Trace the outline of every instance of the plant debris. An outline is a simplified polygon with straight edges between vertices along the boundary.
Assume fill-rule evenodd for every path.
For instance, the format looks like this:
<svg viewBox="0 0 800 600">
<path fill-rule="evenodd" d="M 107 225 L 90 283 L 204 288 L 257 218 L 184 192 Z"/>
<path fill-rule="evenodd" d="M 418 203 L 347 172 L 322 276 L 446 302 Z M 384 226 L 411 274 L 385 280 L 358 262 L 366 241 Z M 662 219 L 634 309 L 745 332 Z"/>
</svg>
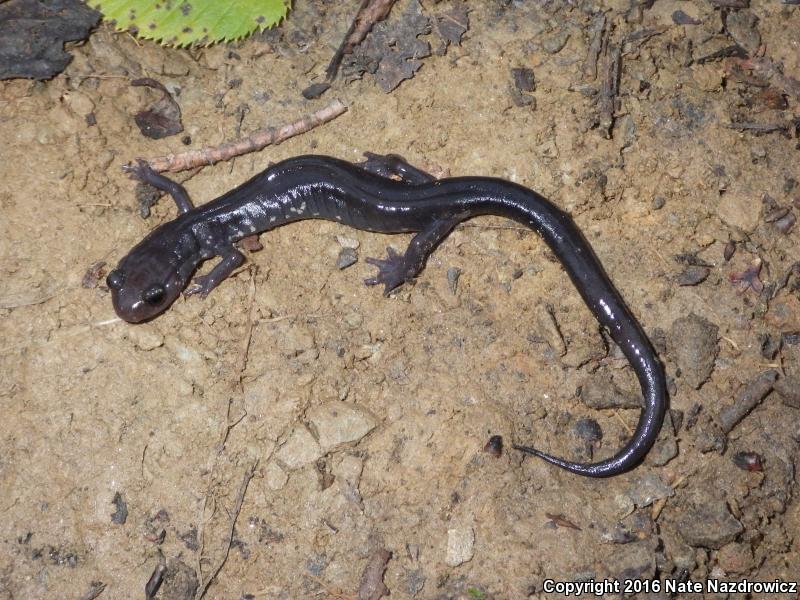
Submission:
<svg viewBox="0 0 800 600">
<path fill-rule="evenodd" d="M 469 23 L 468 10 L 465 3 L 460 3 L 448 11 L 435 14 L 432 22 L 433 30 L 440 40 L 439 45 L 433 50 L 433 54 L 439 56 L 446 54 L 449 44 L 460 45 L 462 37 L 469 28 Z"/>
<path fill-rule="evenodd" d="M 378 23 L 366 39 L 343 64 L 343 73 L 348 81 L 361 78 L 365 72 L 373 74 L 376 81 L 385 93 L 391 92 L 403 81 L 412 77 L 422 65 L 421 59 L 431 55 L 430 46 L 427 41 L 418 39 L 418 36 L 430 33 L 431 27 L 429 18 L 423 14 L 418 0 L 413 0 L 406 11 L 399 19 L 388 22 Z"/>
<path fill-rule="evenodd" d="M 142 134 L 152 139 L 160 139 L 174 135 L 183 131 L 180 107 L 163 84 L 151 78 L 142 78 L 131 81 L 131 86 L 139 86 L 148 87 L 162 92 L 163 96 L 148 108 L 136 114 L 134 119 Z"/>
<path fill-rule="evenodd" d="M 392 557 L 392 553 L 385 549 L 381 549 L 373 554 L 363 572 L 360 583 L 358 593 L 358 600 L 379 600 L 384 596 L 389 595 L 389 590 L 383 582 L 383 577 L 389 561 Z"/>
<path fill-rule="evenodd" d="M 396 0 L 362 0 L 358 11 L 343 40 L 330 62 L 326 70 L 326 81 L 332 81 L 335 77 L 344 56 L 352 53 L 354 48 L 361 43 L 377 22 L 385 19 Z"/>
<path fill-rule="evenodd" d="M 72 61 L 72 56 L 63 49 L 65 42 L 84 40 L 100 18 L 100 13 L 91 9 L 84 3 L 78 0 L 54 0 L 46 2 L 39 0 L 13 0 L 0 4 L 0 79 L 24 78 L 47 80 L 60 73 Z"/>
</svg>

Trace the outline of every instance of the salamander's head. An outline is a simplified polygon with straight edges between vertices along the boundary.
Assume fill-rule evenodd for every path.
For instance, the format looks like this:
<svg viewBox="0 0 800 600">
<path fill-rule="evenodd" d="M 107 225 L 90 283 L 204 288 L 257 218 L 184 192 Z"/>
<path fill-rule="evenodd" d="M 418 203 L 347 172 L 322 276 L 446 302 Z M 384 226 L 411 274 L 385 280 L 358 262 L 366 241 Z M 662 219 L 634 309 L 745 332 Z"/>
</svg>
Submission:
<svg viewBox="0 0 800 600">
<path fill-rule="evenodd" d="M 112 294 L 113 306 L 118 316 L 130 323 L 140 323 L 151 319 L 162 313 L 179 297 L 197 264 L 180 264 L 175 253 L 168 250 L 161 244 L 147 243 L 151 241 L 147 237 L 129 253 L 107 277 L 106 282 Z"/>
</svg>

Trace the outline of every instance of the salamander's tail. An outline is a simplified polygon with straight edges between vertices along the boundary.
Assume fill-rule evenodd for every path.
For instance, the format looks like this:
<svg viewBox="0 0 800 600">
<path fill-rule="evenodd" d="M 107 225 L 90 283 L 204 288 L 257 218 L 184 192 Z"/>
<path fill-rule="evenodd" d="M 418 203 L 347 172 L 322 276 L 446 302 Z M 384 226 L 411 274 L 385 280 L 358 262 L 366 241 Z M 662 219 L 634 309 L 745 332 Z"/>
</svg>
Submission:
<svg viewBox="0 0 800 600">
<path fill-rule="evenodd" d="M 606 460 L 595 463 L 576 463 L 547 454 L 532 447 L 514 444 L 513 448 L 546 461 L 576 474 L 598 478 L 609 477 L 626 472 L 640 464 L 657 439 L 662 426 L 667 405 L 666 396 L 666 385 L 663 368 L 653 354 L 645 352 L 646 356 L 639 355 L 640 360 L 634 363 L 644 396 L 644 404 L 636 430 L 626 445 L 614 456 Z"/>
</svg>

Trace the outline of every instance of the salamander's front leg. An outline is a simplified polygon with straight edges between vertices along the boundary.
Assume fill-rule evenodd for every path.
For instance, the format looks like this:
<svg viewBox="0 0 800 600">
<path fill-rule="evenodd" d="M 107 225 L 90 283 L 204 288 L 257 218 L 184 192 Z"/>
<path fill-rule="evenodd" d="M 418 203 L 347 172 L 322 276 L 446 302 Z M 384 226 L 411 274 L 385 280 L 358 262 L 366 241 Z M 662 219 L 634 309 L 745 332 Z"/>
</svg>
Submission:
<svg viewBox="0 0 800 600">
<path fill-rule="evenodd" d="M 452 230 L 459 222 L 463 221 L 466 215 L 460 214 L 454 216 L 437 219 L 413 237 L 408 247 L 403 255 L 399 255 L 391 247 L 387 248 L 387 259 L 366 258 L 367 263 L 376 266 L 379 270 L 376 276 L 364 280 L 367 285 L 384 284 L 384 295 L 388 295 L 392 290 L 404 283 L 413 280 L 423 268 L 427 258 L 434 249 Z"/>
<path fill-rule="evenodd" d="M 138 159 L 136 165 L 127 165 L 122 169 L 129 173 L 135 178 L 154 187 L 159 190 L 167 193 L 172 197 L 176 204 L 180 213 L 182 214 L 194 208 L 187 191 L 182 185 L 158 173 L 152 169 L 146 161 Z"/>
<path fill-rule="evenodd" d="M 218 285 L 224 280 L 232 274 L 234 270 L 243 264 L 244 260 L 244 255 L 234 248 L 230 247 L 221 254 L 221 261 L 206 275 L 197 277 L 192 284 L 184 292 L 184 296 L 197 295 L 205 297 Z"/>
<path fill-rule="evenodd" d="M 437 179 L 428 173 L 411 165 L 401 156 L 396 154 L 380 155 L 365 151 L 364 155 L 367 160 L 361 163 L 357 163 L 357 166 L 367 171 L 385 178 L 397 177 L 405 183 L 412 184 L 418 184 L 429 183 Z"/>
</svg>

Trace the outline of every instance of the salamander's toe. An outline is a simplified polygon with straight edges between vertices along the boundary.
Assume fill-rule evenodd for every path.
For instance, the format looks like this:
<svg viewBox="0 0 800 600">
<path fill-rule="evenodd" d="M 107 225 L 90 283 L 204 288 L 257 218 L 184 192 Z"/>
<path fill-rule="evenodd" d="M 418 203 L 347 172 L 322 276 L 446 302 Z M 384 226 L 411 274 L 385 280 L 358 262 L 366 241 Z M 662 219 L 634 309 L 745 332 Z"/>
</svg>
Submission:
<svg viewBox="0 0 800 600">
<path fill-rule="evenodd" d="M 387 259 L 378 259 L 369 257 L 364 260 L 368 263 L 379 268 L 378 273 L 373 277 L 364 280 L 366 285 L 371 285 L 384 284 L 384 295 L 388 296 L 390 292 L 410 279 L 408 276 L 408 267 L 403 255 L 398 254 L 393 248 L 387 247 Z"/>
</svg>

